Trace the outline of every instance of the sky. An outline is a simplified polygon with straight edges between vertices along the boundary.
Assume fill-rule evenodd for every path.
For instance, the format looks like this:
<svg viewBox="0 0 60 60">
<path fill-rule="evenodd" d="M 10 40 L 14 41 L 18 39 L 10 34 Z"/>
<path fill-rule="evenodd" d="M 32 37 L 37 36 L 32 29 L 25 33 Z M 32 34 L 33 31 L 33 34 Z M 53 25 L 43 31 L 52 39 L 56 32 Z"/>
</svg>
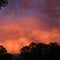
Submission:
<svg viewBox="0 0 60 60">
<path fill-rule="evenodd" d="M 3 45 L 7 49 L 9 53 L 15 54 L 19 53 L 19 50 L 24 46 L 28 45 L 32 42 L 41 43 L 45 43 L 47 44 L 51 42 L 58 42 L 56 43 L 60 44 L 60 0 L 8 0 L 8 5 L 6 7 L 2 7 L 2 9 L 0 11 L 0 45 Z"/>
</svg>

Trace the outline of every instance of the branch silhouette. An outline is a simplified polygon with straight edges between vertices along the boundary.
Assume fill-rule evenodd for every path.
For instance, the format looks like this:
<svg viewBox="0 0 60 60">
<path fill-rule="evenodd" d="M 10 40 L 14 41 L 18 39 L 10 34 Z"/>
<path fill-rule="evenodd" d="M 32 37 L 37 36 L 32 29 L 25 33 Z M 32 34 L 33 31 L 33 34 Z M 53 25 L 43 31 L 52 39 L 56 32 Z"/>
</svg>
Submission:
<svg viewBox="0 0 60 60">
<path fill-rule="evenodd" d="M 1 8 L 1 7 L 5 7 L 8 3 L 8 0 L 0 0 L 0 10 Z"/>
</svg>

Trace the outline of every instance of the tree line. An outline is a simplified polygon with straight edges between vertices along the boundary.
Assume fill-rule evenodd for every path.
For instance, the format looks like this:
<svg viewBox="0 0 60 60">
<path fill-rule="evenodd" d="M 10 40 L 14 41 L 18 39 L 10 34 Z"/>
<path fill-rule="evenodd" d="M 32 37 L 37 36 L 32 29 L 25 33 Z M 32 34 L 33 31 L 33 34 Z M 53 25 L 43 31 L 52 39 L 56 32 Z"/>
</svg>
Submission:
<svg viewBox="0 0 60 60">
<path fill-rule="evenodd" d="M 27 46 L 25 46 L 20 49 L 20 53 L 16 55 L 13 55 L 7 52 L 6 48 L 0 45 L 0 60 L 52 60 L 57 59 L 55 60 L 59 59 L 60 60 L 60 45 L 59 45 L 56 43 L 45 44 L 43 43 L 35 43 L 33 42 Z"/>
</svg>

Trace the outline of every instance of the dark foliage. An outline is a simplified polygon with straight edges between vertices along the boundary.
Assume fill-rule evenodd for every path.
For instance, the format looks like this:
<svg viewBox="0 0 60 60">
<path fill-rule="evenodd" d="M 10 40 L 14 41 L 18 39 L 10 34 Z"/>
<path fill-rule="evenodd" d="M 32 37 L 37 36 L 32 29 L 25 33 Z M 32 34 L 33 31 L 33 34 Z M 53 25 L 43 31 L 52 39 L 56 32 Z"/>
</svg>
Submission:
<svg viewBox="0 0 60 60">
<path fill-rule="evenodd" d="M 0 46 L 0 60 L 12 60 L 13 55 L 6 52 L 8 51 L 2 46 Z"/>
<path fill-rule="evenodd" d="M 40 43 L 36 44 L 37 43 L 32 43 L 28 46 L 23 47 L 20 51 L 21 51 L 20 56 L 21 58 L 22 56 L 21 60 L 52 60 L 57 59 L 55 60 L 59 59 L 60 60 L 60 46 L 56 43 L 51 43 L 47 45 L 47 44 Z"/>
<path fill-rule="evenodd" d="M 4 54 L 8 51 L 2 46 L 0 46 L 0 55 L 3 54 Z"/>
<path fill-rule="evenodd" d="M 52 43 L 48 44 L 40 43 L 36 44 L 38 43 L 34 43 L 32 42 L 29 46 L 25 46 L 20 50 L 20 54 L 16 55 L 13 55 L 9 53 L 7 53 L 7 50 L 2 46 L 0 46 L 0 60 L 60 60 L 60 46 L 56 43 Z"/>
<path fill-rule="evenodd" d="M 0 0 L 0 10 L 2 6 L 4 7 L 8 4 L 8 0 Z"/>
</svg>

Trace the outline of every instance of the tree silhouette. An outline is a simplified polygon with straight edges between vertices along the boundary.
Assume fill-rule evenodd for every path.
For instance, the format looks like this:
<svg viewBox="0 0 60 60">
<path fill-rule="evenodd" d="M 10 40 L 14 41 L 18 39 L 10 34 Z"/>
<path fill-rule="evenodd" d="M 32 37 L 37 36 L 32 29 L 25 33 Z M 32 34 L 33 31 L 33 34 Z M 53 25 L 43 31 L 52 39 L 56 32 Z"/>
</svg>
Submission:
<svg viewBox="0 0 60 60">
<path fill-rule="evenodd" d="M 26 46 L 24 47 L 20 50 L 22 54 L 19 54 L 25 57 L 23 59 L 29 60 L 29 53 L 30 47 Z"/>
<path fill-rule="evenodd" d="M 0 46 L 0 60 L 12 60 L 13 55 L 6 52 L 8 51 L 2 46 Z"/>
<path fill-rule="evenodd" d="M 20 51 L 21 53 L 20 52 L 20 57 L 22 57 L 22 59 L 20 60 L 52 60 L 56 59 L 57 60 L 59 57 L 59 60 L 60 60 L 60 47 L 57 43 L 53 43 L 47 44 L 41 43 L 35 44 L 37 43 L 32 43 L 28 46 L 23 47 Z"/>
<path fill-rule="evenodd" d="M 0 10 L 1 8 L 1 7 L 5 7 L 8 3 L 8 0 L 0 0 Z"/>
<path fill-rule="evenodd" d="M 0 54 L 4 54 L 8 52 L 7 51 L 3 46 L 0 46 Z"/>
</svg>

